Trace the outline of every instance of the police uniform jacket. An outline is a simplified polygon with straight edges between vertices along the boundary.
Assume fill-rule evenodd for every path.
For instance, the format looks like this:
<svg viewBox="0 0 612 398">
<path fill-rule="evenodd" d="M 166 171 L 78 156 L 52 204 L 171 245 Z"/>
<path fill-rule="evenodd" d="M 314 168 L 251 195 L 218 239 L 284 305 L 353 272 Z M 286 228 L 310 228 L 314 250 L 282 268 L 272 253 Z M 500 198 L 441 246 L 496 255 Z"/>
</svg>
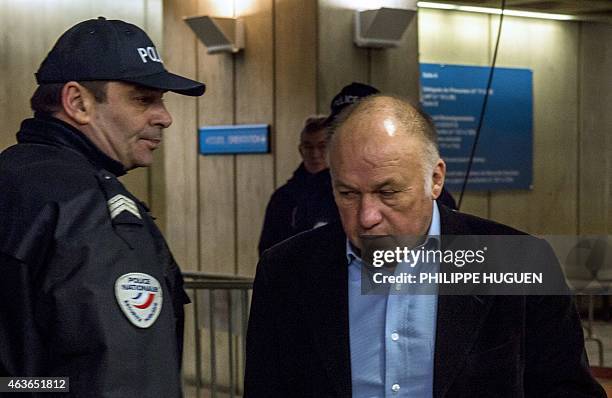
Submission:
<svg viewBox="0 0 612 398">
<path fill-rule="evenodd" d="M 0 376 L 69 376 L 70 393 L 60 396 L 97 397 L 126 397 L 130 396 L 181 397 L 180 373 L 183 327 L 183 305 L 188 301 L 179 269 L 145 205 L 127 191 L 117 177 L 125 173 L 122 165 L 104 154 L 78 130 L 55 118 L 38 116 L 24 121 L 17 137 L 19 143 L 0 153 Z"/>
</svg>

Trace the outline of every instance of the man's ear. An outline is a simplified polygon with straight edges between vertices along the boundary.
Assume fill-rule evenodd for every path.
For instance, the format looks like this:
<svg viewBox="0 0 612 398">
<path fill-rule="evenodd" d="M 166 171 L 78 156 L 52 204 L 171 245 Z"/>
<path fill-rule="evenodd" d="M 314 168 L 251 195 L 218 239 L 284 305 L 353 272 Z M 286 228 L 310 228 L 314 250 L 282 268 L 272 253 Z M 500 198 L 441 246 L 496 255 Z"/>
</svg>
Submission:
<svg viewBox="0 0 612 398">
<path fill-rule="evenodd" d="M 78 125 L 85 125 L 90 123 L 92 116 L 93 103 L 95 99 L 93 96 L 85 87 L 74 81 L 70 81 L 63 86 L 61 93 L 61 102 L 64 113 Z"/>
<path fill-rule="evenodd" d="M 441 194 L 445 179 L 446 167 L 445 162 L 441 159 L 439 159 L 435 166 L 433 170 L 432 177 L 433 181 L 431 194 L 433 199 L 437 199 Z"/>
</svg>

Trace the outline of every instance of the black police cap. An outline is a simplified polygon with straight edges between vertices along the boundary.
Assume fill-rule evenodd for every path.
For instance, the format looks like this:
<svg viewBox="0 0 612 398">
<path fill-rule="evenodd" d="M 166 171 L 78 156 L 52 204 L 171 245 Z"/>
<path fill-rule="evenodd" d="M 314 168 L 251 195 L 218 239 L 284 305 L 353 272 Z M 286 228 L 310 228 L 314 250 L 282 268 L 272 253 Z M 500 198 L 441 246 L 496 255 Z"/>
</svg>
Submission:
<svg viewBox="0 0 612 398">
<path fill-rule="evenodd" d="M 189 96 L 201 96 L 205 90 L 205 84 L 168 72 L 165 68 L 159 53 L 146 33 L 135 25 L 118 20 L 107 20 L 103 17 L 79 23 L 68 30 L 60 37 L 39 68 L 35 76 L 38 84 L 55 83 L 64 83 L 70 81 L 89 81 L 104 80 L 121 81 L 138 84 L 146 87 L 170 91 Z"/>
<path fill-rule="evenodd" d="M 342 88 L 342 89 L 333 99 L 330 105 L 330 119 L 332 119 L 342 111 L 346 107 L 357 102 L 363 98 L 380 93 L 380 91 L 374 87 L 369 85 L 357 82 L 354 82 Z"/>
</svg>

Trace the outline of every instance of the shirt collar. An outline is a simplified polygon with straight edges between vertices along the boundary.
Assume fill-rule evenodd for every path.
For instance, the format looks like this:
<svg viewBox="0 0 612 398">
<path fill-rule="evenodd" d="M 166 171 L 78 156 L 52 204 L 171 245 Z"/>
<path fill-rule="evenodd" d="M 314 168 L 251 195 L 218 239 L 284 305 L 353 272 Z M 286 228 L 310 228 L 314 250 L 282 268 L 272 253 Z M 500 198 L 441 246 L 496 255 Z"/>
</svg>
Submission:
<svg viewBox="0 0 612 398">
<path fill-rule="evenodd" d="M 437 203 L 435 200 L 433 202 L 431 223 L 428 232 L 428 236 L 439 236 L 441 233 L 441 228 L 440 215 Z M 360 256 L 347 237 L 346 240 L 346 252 L 347 264 L 351 264 L 354 259 L 362 260 Z"/>
</svg>

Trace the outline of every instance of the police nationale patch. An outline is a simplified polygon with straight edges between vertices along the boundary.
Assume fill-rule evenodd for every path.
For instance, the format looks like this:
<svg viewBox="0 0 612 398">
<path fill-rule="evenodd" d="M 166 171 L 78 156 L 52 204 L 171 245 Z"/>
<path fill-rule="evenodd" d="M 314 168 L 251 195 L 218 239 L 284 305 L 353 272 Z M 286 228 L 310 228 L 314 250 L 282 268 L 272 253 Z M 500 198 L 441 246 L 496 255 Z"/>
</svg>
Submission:
<svg viewBox="0 0 612 398">
<path fill-rule="evenodd" d="M 147 274 L 141 273 L 129 273 L 121 276 L 116 280 L 115 287 L 115 295 L 120 308 L 131 323 L 140 328 L 148 328 L 155 322 L 160 313 L 162 308 L 163 294 L 160 283 L 153 277 Z"/>
</svg>

